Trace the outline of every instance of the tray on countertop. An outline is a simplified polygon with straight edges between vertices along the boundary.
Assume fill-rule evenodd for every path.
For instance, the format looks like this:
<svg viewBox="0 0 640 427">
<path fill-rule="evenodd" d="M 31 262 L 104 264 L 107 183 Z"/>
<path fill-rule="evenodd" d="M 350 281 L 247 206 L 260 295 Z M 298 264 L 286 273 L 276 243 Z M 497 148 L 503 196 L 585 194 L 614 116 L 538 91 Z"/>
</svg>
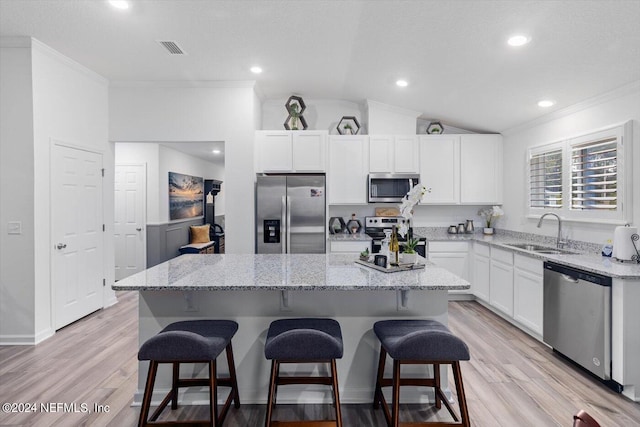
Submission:
<svg viewBox="0 0 640 427">
<path fill-rule="evenodd" d="M 425 264 L 415 264 L 411 263 L 403 264 L 401 263 L 397 266 L 392 266 L 388 268 L 381 267 L 371 262 L 359 260 L 355 260 L 355 263 L 386 273 L 417 270 L 425 268 Z"/>
</svg>

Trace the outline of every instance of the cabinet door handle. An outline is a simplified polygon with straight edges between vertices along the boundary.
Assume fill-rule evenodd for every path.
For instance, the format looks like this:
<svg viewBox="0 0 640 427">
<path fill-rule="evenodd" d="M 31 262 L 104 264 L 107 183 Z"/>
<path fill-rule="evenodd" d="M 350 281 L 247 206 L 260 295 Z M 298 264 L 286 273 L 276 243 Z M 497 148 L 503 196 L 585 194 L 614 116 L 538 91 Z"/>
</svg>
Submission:
<svg viewBox="0 0 640 427">
<path fill-rule="evenodd" d="M 142 231 L 142 228 L 136 228 L 137 231 Z"/>
<path fill-rule="evenodd" d="M 58 243 L 56 246 L 56 247 L 58 250 L 63 249 L 67 247 L 67 245 L 62 243 Z"/>
</svg>

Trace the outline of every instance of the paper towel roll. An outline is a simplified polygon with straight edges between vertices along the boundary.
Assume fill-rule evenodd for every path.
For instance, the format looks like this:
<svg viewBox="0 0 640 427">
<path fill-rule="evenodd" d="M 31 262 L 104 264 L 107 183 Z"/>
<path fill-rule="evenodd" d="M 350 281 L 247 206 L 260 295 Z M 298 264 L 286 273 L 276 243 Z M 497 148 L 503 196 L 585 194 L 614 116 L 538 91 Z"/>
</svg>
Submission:
<svg viewBox="0 0 640 427">
<path fill-rule="evenodd" d="M 618 258 L 616 259 L 627 261 L 631 260 L 632 256 L 636 253 L 631 238 L 632 234 L 637 234 L 638 230 L 637 227 L 620 226 L 615 228 L 614 234 L 613 253 L 613 257 Z"/>
</svg>

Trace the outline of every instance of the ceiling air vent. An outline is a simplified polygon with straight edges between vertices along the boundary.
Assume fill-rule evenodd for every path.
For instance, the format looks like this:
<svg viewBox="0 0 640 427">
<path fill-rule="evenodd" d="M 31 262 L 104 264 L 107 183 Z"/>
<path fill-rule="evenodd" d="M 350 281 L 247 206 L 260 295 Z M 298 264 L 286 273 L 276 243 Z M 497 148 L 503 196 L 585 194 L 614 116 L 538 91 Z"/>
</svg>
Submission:
<svg viewBox="0 0 640 427">
<path fill-rule="evenodd" d="M 158 43 L 164 47 L 171 55 L 185 55 L 185 52 L 178 46 L 176 42 L 170 41 L 158 41 Z"/>
</svg>

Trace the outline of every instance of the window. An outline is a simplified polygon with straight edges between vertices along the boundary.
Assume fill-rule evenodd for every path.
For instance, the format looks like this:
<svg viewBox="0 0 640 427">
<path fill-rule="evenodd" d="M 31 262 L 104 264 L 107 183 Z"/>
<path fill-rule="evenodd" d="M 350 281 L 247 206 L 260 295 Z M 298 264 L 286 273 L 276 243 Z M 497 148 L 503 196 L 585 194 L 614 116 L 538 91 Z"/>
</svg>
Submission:
<svg viewBox="0 0 640 427">
<path fill-rule="evenodd" d="M 571 209 L 578 210 L 600 209 L 612 211 L 616 210 L 618 205 L 617 184 L 617 138 L 608 138 L 603 140 L 595 141 L 572 147 L 571 194 Z"/>
<path fill-rule="evenodd" d="M 529 150 L 528 163 L 529 180 L 528 185 L 528 210 L 530 216 L 538 216 L 549 211 L 556 213 L 565 219 L 577 221 L 609 223 L 621 223 L 630 221 L 630 208 L 626 213 L 624 207 L 632 205 L 632 196 L 630 168 L 624 169 L 625 139 L 630 140 L 631 121 L 624 125 L 543 146 L 533 147 Z"/>
<path fill-rule="evenodd" d="M 529 162 L 530 194 L 530 201 L 529 206 L 533 208 L 562 208 L 563 204 L 562 197 L 562 149 L 560 148 L 531 155 Z"/>
</svg>

